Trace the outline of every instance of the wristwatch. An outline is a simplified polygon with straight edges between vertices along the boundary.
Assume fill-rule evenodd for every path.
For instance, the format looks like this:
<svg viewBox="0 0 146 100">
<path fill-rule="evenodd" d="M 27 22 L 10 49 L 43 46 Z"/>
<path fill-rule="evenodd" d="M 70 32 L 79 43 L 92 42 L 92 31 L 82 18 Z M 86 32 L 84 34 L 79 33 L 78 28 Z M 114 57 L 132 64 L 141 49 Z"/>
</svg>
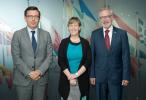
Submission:
<svg viewBox="0 0 146 100">
<path fill-rule="evenodd" d="M 78 72 L 75 73 L 76 77 L 80 76 L 78 74 Z"/>
</svg>

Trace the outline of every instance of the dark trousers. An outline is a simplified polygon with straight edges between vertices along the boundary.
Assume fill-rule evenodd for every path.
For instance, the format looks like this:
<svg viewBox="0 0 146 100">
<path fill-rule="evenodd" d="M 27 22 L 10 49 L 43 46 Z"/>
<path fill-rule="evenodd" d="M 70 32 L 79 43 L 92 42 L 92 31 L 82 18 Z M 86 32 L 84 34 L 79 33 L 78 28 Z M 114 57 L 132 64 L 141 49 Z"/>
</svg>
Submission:
<svg viewBox="0 0 146 100">
<path fill-rule="evenodd" d="M 96 100 L 122 100 L 122 88 L 121 84 L 114 84 L 110 83 L 106 82 L 108 83 L 96 83 Z"/>
</svg>

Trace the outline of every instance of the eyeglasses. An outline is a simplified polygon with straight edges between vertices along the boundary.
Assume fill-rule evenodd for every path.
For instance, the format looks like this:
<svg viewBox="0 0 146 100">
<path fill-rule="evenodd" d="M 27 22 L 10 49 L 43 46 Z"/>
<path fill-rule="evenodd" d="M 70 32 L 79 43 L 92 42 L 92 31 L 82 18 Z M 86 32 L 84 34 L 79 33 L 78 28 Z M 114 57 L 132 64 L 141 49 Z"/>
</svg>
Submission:
<svg viewBox="0 0 146 100">
<path fill-rule="evenodd" d="M 27 15 L 26 17 L 30 19 L 35 19 L 37 20 L 41 17 L 38 16 Z"/>
<path fill-rule="evenodd" d="M 101 16 L 98 18 L 102 19 L 106 19 L 111 18 L 112 15 L 108 15 L 106 16 Z"/>
</svg>

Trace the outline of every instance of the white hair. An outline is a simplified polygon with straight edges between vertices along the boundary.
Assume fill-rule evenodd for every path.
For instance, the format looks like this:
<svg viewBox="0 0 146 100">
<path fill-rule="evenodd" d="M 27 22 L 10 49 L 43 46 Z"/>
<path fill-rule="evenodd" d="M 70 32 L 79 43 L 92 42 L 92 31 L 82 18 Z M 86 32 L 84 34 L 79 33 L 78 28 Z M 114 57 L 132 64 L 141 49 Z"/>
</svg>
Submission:
<svg viewBox="0 0 146 100">
<path fill-rule="evenodd" d="M 99 14 L 100 13 L 105 10 L 109 11 L 112 16 L 113 14 L 113 13 L 112 9 L 105 7 L 106 8 L 102 8 L 99 10 Z"/>
</svg>

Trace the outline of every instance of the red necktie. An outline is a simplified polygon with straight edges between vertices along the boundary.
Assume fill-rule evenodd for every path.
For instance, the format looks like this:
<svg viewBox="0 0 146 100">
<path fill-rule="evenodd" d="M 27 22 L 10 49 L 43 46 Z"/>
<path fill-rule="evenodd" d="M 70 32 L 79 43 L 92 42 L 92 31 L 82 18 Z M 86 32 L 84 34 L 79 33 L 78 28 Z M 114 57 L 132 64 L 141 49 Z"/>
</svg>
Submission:
<svg viewBox="0 0 146 100">
<path fill-rule="evenodd" d="M 110 49 L 110 39 L 108 34 L 109 32 L 109 30 L 106 30 L 105 33 L 105 40 L 106 48 L 109 49 Z"/>
</svg>

